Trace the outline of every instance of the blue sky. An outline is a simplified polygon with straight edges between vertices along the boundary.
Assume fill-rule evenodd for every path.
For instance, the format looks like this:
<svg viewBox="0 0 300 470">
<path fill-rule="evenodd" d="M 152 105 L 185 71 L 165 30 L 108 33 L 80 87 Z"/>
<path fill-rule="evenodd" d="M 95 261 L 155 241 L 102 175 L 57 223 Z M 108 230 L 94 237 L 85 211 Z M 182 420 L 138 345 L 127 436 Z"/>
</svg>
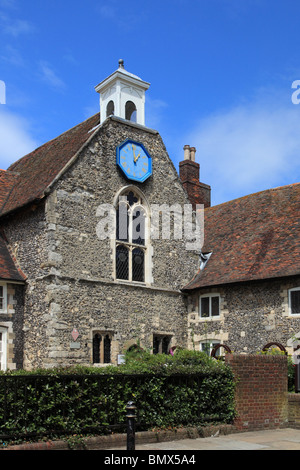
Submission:
<svg viewBox="0 0 300 470">
<path fill-rule="evenodd" d="M 212 203 L 216 204 L 257 191 L 300 181 L 300 105 L 292 103 L 292 83 L 300 78 L 300 27 L 300 0 L 143 0 L 84 0 L 0 0 L 0 80 L 5 83 L 5 104 L 0 103 L 0 168 L 5 169 L 15 160 L 99 111 L 99 98 L 93 87 L 118 68 L 118 60 L 122 58 L 128 71 L 151 83 L 146 95 L 146 125 L 158 130 L 176 167 L 183 156 L 183 147 L 186 143 L 197 148 L 196 159 L 200 164 L 200 180 L 212 186 Z"/>
</svg>

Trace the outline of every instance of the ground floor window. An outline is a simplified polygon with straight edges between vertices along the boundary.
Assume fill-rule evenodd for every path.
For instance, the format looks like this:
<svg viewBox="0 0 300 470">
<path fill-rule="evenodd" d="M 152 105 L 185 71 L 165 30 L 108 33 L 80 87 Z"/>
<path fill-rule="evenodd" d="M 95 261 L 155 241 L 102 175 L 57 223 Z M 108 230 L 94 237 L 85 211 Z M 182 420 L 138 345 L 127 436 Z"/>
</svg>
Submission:
<svg viewBox="0 0 300 470">
<path fill-rule="evenodd" d="M 7 332 L 5 328 L 0 328 L 0 370 L 5 371 L 7 367 L 6 360 L 7 339 Z"/>
<path fill-rule="evenodd" d="M 289 308 L 290 314 L 295 315 L 300 315 L 300 287 L 296 288 L 294 288 L 289 290 Z"/>
<path fill-rule="evenodd" d="M 111 363 L 111 349 L 112 335 L 109 333 L 106 333 L 98 332 L 94 334 L 93 339 L 93 363 L 96 364 L 104 364 Z"/>
<path fill-rule="evenodd" d="M 154 335 L 153 338 L 153 353 L 155 354 L 159 354 L 164 353 L 162 354 L 167 354 L 169 353 L 172 336 L 166 335 Z"/>
<path fill-rule="evenodd" d="M 6 312 L 7 310 L 7 288 L 6 284 L 2 283 L 0 285 L 0 313 L 2 312 Z"/>
</svg>

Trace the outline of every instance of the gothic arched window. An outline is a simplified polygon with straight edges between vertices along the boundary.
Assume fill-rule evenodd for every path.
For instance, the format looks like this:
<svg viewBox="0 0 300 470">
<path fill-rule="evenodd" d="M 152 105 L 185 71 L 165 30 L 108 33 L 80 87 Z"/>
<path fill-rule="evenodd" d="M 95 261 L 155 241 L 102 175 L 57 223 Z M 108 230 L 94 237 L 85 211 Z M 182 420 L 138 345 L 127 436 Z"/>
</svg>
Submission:
<svg viewBox="0 0 300 470">
<path fill-rule="evenodd" d="M 95 333 L 93 337 L 93 363 L 96 364 L 103 363 L 107 364 L 111 362 L 111 344 L 112 338 L 110 333 L 104 333 Z"/>
<path fill-rule="evenodd" d="M 146 282 L 147 237 L 148 218 L 146 209 L 144 199 L 138 192 L 130 188 L 121 193 L 118 198 L 116 210 L 116 239 L 115 262 L 115 275 L 116 279 L 140 282 Z"/>
</svg>

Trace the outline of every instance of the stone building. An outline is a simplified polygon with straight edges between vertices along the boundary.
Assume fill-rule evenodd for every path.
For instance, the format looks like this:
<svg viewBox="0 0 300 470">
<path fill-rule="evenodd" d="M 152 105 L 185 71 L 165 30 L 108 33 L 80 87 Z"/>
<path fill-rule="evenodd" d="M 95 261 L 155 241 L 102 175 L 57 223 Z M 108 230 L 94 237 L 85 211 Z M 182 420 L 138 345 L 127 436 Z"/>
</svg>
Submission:
<svg viewBox="0 0 300 470">
<path fill-rule="evenodd" d="M 222 341 L 238 352 L 250 352 L 269 340 L 276 340 L 286 344 L 300 330 L 299 209 L 299 184 L 263 192 L 210 208 L 210 187 L 199 181 L 199 165 L 195 160 L 195 148 L 186 146 L 178 175 L 158 132 L 145 126 L 145 93 L 150 84 L 125 70 L 121 60 L 118 69 L 95 88 L 100 95 L 100 112 L 25 156 L 0 173 L 0 359 L 1 369 L 65 366 L 76 364 L 96 365 L 117 364 L 128 349 L 137 344 L 154 352 L 167 352 L 174 346 L 202 348 Z M 204 206 L 204 247 L 197 238 L 197 213 L 200 217 Z"/>
<path fill-rule="evenodd" d="M 300 336 L 300 183 L 260 192 L 212 207 L 205 210 L 205 237 L 202 249 L 202 262 L 197 274 L 183 290 L 189 297 L 189 329 L 190 333 L 189 346 L 204 349 L 211 349 L 218 343 L 227 344 L 232 351 L 240 353 L 254 353 L 262 350 L 268 343 L 279 343 L 292 355 L 294 338 Z"/>
<path fill-rule="evenodd" d="M 27 368 L 62 366 L 77 364 L 95 364 L 116 363 L 128 348 L 135 344 L 141 344 L 144 348 L 167 352 L 174 346 L 187 346 L 187 319 L 185 295 L 180 290 L 193 276 L 198 266 L 198 250 L 187 249 L 185 237 L 150 237 L 150 220 L 154 208 L 168 208 L 190 206 L 187 194 L 158 132 L 144 126 L 144 94 L 148 84 L 125 70 L 122 61 L 117 71 L 95 88 L 101 95 L 101 119 L 99 113 L 22 158 L 1 173 L 1 209 L 2 249 L 1 292 L 2 310 L 0 314 L 1 354 L 2 368 Z M 169 228 L 173 231 L 174 217 L 171 212 Z M 117 229 L 126 233 L 115 235 Z"/>
</svg>

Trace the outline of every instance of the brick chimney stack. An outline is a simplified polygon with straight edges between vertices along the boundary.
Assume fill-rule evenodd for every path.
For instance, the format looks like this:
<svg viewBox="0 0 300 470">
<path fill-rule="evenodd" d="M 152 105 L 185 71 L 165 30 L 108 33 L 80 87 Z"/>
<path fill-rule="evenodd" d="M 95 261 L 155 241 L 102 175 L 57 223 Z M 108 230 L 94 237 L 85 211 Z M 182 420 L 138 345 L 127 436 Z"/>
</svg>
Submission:
<svg viewBox="0 0 300 470">
<path fill-rule="evenodd" d="M 211 203 L 211 187 L 199 181 L 200 170 L 200 166 L 195 160 L 195 155 L 196 151 L 195 147 L 190 147 L 189 145 L 185 145 L 183 149 L 184 149 L 184 160 L 179 163 L 179 173 L 182 183 L 188 194 L 189 199 L 195 210 L 196 204 L 203 204 L 205 208 L 210 207 Z"/>
</svg>

